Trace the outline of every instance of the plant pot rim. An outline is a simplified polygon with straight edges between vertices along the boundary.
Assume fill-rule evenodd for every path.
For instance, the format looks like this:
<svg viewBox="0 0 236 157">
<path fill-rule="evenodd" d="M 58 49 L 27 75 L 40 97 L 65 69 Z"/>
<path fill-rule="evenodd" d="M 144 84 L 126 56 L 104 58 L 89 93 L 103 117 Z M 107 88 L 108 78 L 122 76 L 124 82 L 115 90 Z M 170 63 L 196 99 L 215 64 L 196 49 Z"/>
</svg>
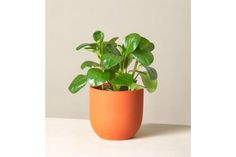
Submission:
<svg viewBox="0 0 236 157">
<path fill-rule="evenodd" d="M 145 90 L 143 88 L 132 91 L 110 91 L 98 89 L 94 87 L 90 87 L 92 86 L 88 87 L 92 90 L 99 92 L 110 93 L 133 93 L 143 91 Z"/>
</svg>

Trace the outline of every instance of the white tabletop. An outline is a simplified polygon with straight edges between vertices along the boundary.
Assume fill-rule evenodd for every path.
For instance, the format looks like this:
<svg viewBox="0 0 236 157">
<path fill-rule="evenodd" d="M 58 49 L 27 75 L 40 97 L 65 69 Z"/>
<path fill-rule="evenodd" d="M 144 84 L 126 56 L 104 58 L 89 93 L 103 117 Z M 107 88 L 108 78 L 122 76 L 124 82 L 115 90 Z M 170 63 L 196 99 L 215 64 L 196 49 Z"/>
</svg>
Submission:
<svg viewBox="0 0 236 157">
<path fill-rule="evenodd" d="M 93 131 L 90 125 L 89 120 L 75 119 L 49 118 L 46 118 L 46 157 L 190 157 L 190 126 L 171 125 L 161 124 L 147 123 L 143 123 L 139 131 L 133 139 L 122 141 L 115 141 L 105 140 L 98 137 Z"/>
</svg>

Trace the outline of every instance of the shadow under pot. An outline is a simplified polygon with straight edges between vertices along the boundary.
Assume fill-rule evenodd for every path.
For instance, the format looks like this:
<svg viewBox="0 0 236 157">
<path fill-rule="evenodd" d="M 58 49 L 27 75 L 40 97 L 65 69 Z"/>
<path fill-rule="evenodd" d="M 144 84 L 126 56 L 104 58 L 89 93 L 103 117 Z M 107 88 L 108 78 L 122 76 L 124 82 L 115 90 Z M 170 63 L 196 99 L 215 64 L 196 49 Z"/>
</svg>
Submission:
<svg viewBox="0 0 236 157">
<path fill-rule="evenodd" d="M 90 87 L 89 91 L 90 109 L 90 120 L 92 127 L 96 134 L 102 138 L 112 140 L 124 140 L 132 138 L 137 132 L 141 125 L 143 113 L 143 89 L 132 91 L 106 91 L 97 89 Z"/>
</svg>

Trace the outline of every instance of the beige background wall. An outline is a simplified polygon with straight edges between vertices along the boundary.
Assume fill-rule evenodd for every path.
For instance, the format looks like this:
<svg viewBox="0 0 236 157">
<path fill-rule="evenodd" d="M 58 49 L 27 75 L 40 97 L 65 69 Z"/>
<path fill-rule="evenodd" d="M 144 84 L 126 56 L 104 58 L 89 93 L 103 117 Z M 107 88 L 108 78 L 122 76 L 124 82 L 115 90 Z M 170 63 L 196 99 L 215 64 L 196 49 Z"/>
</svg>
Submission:
<svg viewBox="0 0 236 157">
<path fill-rule="evenodd" d="M 80 69 L 80 63 L 87 59 L 92 60 L 97 58 L 92 54 L 85 51 L 78 53 L 74 50 L 77 45 L 84 42 L 92 42 L 92 33 L 96 30 L 102 30 L 105 34 L 107 39 L 114 36 L 118 36 L 122 38 L 127 34 L 133 32 L 139 33 L 154 42 L 156 48 L 154 52 L 155 58 L 153 65 L 158 71 L 159 77 L 159 90 L 153 94 L 145 93 L 144 121 L 160 123 L 181 124 L 190 124 L 190 0 L 46 0 L 46 83 L 46 117 L 53 117 L 78 118 L 88 118 L 88 87 L 84 88 L 78 93 L 74 95 L 70 94 L 67 88 L 71 81 L 78 73 L 83 73 Z"/>
</svg>

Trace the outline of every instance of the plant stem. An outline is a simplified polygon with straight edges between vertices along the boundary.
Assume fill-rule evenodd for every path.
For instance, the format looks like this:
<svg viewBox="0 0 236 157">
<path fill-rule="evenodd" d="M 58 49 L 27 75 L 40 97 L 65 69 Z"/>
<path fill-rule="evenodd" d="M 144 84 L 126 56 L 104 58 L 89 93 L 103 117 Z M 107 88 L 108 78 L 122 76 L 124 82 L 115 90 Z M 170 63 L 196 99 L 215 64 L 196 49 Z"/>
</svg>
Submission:
<svg viewBox="0 0 236 157">
<path fill-rule="evenodd" d="M 124 66 L 125 68 L 125 63 L 124 60 L 121 64 L 121 70 L 123 74 L 125 70 Z"/>
<path fill-rule="evenodd" d="M 136 59 L 135 64 L 133 70 L 132 76 L 134 77 L 135 71 L 136 69 L 137 71 L 138 61 Z"/>
<path fill-rule="evenodd" d="M 136 80 L 140 73 L 139 73 L 135 76 L 134 80 Z"/>
<path fill-rule="evenodd" d="M 120 63 L 121 73 L 123 73 L 123 62 Z"/>
</svg>

